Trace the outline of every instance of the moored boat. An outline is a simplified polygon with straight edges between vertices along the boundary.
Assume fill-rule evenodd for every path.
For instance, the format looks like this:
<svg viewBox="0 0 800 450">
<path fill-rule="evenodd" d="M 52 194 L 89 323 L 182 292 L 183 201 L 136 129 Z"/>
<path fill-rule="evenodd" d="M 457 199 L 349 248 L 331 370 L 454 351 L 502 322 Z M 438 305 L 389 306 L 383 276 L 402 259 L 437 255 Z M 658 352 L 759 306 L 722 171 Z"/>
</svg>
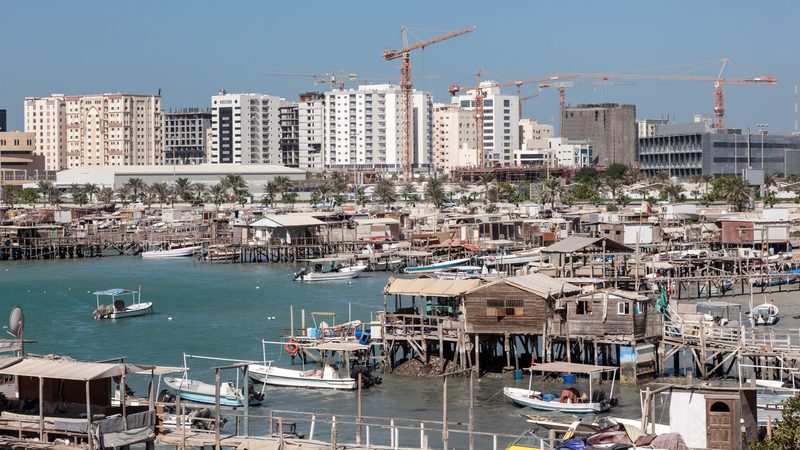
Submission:
<svg viewBox="0 0 800 450">
<path fill-rule="evenodd" d="M 256 364 L 250 364 L 248 367 L 248 372 L 250 379 L 257 382 L 273 386 L 323 389 L 346 390 L 352 390 L 357 388 L 357 381 L 353 378 L 340 376 L 337 365 L 327 364 L 321 369 L 315 370 L 298 370 L 275 367 L 270 365 Z"/>
<path fill-rule="evenodd" d="M 183 399 L 192 402 L 207 404 L 215 404 L 216 398 L 216 386 L 214 385 L 183 377 L 179 378 L 173 377 L 163 377 L 163 383 Z M 227 382 L 220 385 L 220 405 L 224 406 L 239 407 L 243 406 L 243 397 L 242 390 L 235 387 L 234 382 Z"/>
<path fill-rule="evenodd" d="M 119 319 L 140 316 L 151 313 L 153 309 L 153 302 L 141 302 L 141 289 L 137 291 L 119 288 L 107 289 L 109 290 L 97 291 L 93 293 L 96 296 L 97 306 L 93 313 L 94 319 Z M 107 305 L 101 305 L 100 296 L 106 296 L 111 297 L 111 304 Z M 127 304 L 124 299 L 117 298 L 124 296 L 131 296 L 131 303 Z"/>
<path fill-rule="evenodd" d="M 194 253 L 201 250 L 201 246 L 190 243 L 183 244 L 173 244 L 166 248 L 162 246 L 155 246 L 146 251 L 142 252 L 141 256 L 146 259 L 157 258 L 186 257 L 193 256 Z"/>
<path fill-rule="evenodd" d="M 307 262 L 307 266 L 294 274 L 294 281 L 301 281 L 312 282 L 319 281 L 335 281 L 353 279 L 358 277 L 361 273 L 367 269 L 367 265 L 346 265 L 340 264 L 341 258 L 316 258 L 305 261 Z"/>
<path fill-rule="evenodd" d="M 762 325 L 773 325 L 779 321 L 779 308 L 775 305 L 771 303 L 764 303 L 753 308 L 750 313 L 750 321 L 753 326 Z"/>
<path fill-rule="evenodd" d="M 450 260 L 427 265 L 412 267 L 406 267 L 403 272 L 409 274 L 420 273 L 427 273 L 434 272 L 438 270 L 450 268 L 460 266 L 465 264 L 470 261 L 471 258 L 462 258 L 460 259 Z"/>
</svg>

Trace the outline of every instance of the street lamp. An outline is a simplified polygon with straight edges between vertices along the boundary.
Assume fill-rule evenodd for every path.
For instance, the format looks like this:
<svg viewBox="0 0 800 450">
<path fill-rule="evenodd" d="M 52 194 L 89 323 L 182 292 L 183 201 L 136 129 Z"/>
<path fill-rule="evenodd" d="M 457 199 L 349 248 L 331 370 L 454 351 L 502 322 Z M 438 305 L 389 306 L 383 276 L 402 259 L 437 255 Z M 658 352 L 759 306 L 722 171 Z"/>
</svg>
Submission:
<svg viewBox="0 0 800 450">
<path fill-rule="evenodd" d="M 761 136 L 761 169 L 764 170 L 764 137 L 767 132 L 768 127 L 768 123 L 758 123 L 756 125 L 760 132 Z"/>
</svg>

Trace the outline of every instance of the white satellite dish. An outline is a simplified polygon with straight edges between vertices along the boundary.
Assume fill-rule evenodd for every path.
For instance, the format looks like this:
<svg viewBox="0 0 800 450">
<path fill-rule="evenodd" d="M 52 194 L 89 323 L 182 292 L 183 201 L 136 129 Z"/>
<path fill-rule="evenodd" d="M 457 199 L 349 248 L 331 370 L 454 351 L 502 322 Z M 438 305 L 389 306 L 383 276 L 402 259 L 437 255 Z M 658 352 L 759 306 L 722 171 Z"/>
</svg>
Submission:
<svg viewBox="0 0 800 450">
<path fill-rule="evenodd" d="M 11 311 L 9 318 L 9 323 L 8 327 L 9 333 L 18 338 L 21 338 L 23 330 L 24 320 L 24 316 L 23 309 L 19 306 L 15 306 Z"/>
</svg>

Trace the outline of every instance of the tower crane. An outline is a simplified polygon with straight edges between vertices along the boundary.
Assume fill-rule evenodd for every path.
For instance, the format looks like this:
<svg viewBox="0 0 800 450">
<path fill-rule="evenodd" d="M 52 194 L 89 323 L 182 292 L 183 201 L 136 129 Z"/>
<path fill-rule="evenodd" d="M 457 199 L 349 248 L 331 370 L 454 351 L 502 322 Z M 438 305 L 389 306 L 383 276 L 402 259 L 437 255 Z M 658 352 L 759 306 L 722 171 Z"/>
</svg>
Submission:
<svg viewBox="0 0 800 450">
<path fill-rule="evenodd" d="M 518 109 L 519 119 L 522 119 L 523 110 L 522 103 L 533 98 L 539 97 L 541 95 L 538 93 L 534 93 L 536 94 L 531 94 L 519 97 L 518 105 Z"/>
<path fill-rule="evenodd" d="M 630 80 L 670 80 L 693 81 L 709 81 L 713 82 L 715 87 L 714 102 L 715 128 L 724 128 L 724 108 L 723 84 L 756 84 L 775 85 L 778 81 L 776 76 L 764 76 L 752 77 L 741 79 L 732 79 L 724 78 L 724 71 L 728 63 L 728 58 L 721 59 L 721 67 L 717 76 L 673 75 L 650 75 L 618 73 L 591 73 L 579 74 L 579 78 L 597 78 L 605 80 L 613 79 Z"/>
<path fill-rule="evenodd" d="M 482 68 L 476 72 L 476 83 L 475 87 L 463 87 L 456 84 L 451 84 L 449 90 L 452 96 L 460 92 L 474 91 L 475 95 L 475 118 L 476 122 L 477 156 L 476 161 L 478 167 L 484 167 L 483 125 L 484 120 L 483 105 L 485 94 L 484 90 L 496 87 L 514 86 L 518 89 L 523 85 L 533 83 L 551 82 L 564 79 L 575 78 L 579 75 L 573 74 L 567 74 L 513 81 L 501 82 L 481 82 Z"/>
<path fill-rule="evenodd" d="M 557 88 L 559 95 L 560 118 L 559 125 L 559 136 L 563 136 L 563 123 L 566 105 L 566 88 L 581 87 L 590 87 L 594 88 L 606 86 L 632 85 L 635 83 L 626 83 L 624 82 L 620 83 L 607 80 L 600 81 L 602 82 L 582 83 L 569 82 L 549 83 L 539 84 L 539 90 L 550 88 Z"/>
<path fill-rule="evenodd" d="M 314 85 L 328 84 L 332 90 L 338 89 L 343 90 L 346 82 L 353 82 L 358 81 L 358 75 L 355 73 L 348 73 L 342 69 L 337 72 L 321 74 L 295 73 L 281 72 L 269 72 L 262 74 L 266 76 L 289 77 L 302 77 L 313 78 Z"/>
<path fill-rule="evenodd" d="M 386 61 L 402 58 L 401 73 L 402 118 L 403 145 L 402 158 L 402 166 L 406 182 L 411 182 L 413 177 L 413 161 L 411 155 L 412 87 L 410 53 L 442 41 L 475 31 L 475 27 L 468 27 L 446 33 L 436 37 L 409 45 L 407 35 L 407 28 L 403 25 L 401 32 L 403 48 L 394 50 L 389 48 L 383 52 L 383 57 Z"/>
</svg>

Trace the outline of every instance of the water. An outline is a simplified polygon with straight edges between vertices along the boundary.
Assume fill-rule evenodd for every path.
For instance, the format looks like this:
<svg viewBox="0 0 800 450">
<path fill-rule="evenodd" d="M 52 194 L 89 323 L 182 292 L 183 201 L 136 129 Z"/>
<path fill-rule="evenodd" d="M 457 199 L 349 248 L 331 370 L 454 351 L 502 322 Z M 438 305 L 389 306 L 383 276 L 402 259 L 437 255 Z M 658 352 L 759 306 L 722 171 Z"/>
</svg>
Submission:
<svg viewBox="0 0 800 450">
<path fill-rule="evenodd" d="M 335 312 L 337 324 L 347 321 L 350 307 L 353 319 L 370 320 L 371 314 L 383 309 L 383 288 L 389 275 L 384 273 L 367 273 L 352 281 L 307 284 L 291 281 L 297 266 L 270 264 L 200 264 L 187 258 L 171 260 L 144 260 L 132 257 L 109 257 L 96 259 L 0 262 L 0 315 L 17 304 L 25 309 L 25 337 L 39 341 L 26 347 L 27 352 L 65 354 L 80 360 L 95 361 L 125 356 L 127 362 L 182 366 L 182 353 L 256 360 L 262 360 L 261 339 L 278 340 L 290 324 L 290 305 L 294 306 L 296 327 L 300 327 L 300 310 L 305 309 L 307 326 L 312 326 L 310 312 L 315 311 Z M 383 385 L 363 391 L 363 415 L 442 420 L 442 379 L 425 379 L 385 375 Z M 517 434 L 527 428 L 521 413 L 547 414 L 514 407 L 499 392 L 504 385 L 527 386 L 528 380 L 513 381 L 484 378 L 475 383 L 476 429 L 487 432 Z M 265 406 L 252 410 L 251 414 L 267 415 L 267 408 L 313 411 L 335 414 L 356 414 L 357 402 L 354 392 L 313 391 L 269 387 Z M 97 307 L 93 291 L 117 287 L 136 289 L 141 284 L 142 300 L 155 302 L 153 315 L 116 321 L 95 321 L 90 313 Z M 449 379 L 449 415 L 451 420 L 467 421 L 469 392 L 466 379 Z M 613 413 L 629 417 L 638 417 L 638 389 L 622 388 L 620 405 Z M 190 360 L 191 378 L 212 382 L 214 374 L 209 368 L 220 363 Z M 281 347 L 268 348 L 268 357 L 287 367 L 291 362 Z M 147 379 L 131 380 L 134 389 L 144 393 Z M 251 423 L 251 431 L 264 431 L 266 419 Z M 402 441 L 418 440 L 419 432 L 402 433 Z M 557 395 L 560 385 L 536 386 Z M 440 439 L 438 432 L 428 437 L 432 445 Z M 554 413 L 553 417 L 569 421 L 569 416 Z M 235 377 L 229 372 L 226 379 Z"/>
</svg>

